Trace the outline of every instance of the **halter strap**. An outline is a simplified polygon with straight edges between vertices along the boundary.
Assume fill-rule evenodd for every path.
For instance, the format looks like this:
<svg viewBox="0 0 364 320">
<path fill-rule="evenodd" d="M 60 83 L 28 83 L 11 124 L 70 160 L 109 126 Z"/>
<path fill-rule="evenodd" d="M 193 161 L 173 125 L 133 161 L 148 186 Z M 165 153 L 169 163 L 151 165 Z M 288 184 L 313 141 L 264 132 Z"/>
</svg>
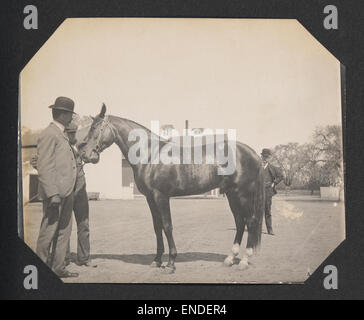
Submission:
<svg viewBox="0 0 364 320">
<path fill-rule="evenodd" d="M 98 154 L 101 147 L 99 146 L 102 134 L 106 126 L 109 128 L 113 136 L 113 140 L 115 140 L 116 136 L 116 135 L 108 119 L 108 116 L 105 116 L 102 121 L 101 127 L 99 131 L 98 139 L 97 143 L 95 147 L 95 150 Z"/>
</svg>

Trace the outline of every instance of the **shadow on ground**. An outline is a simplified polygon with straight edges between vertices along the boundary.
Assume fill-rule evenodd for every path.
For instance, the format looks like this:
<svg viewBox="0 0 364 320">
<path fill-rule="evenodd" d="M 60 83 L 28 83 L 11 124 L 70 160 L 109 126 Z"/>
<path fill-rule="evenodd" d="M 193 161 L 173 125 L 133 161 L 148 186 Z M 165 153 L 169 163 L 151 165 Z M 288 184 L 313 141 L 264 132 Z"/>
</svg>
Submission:
<svg viewBox="0 0 364 320">
<path fill-rule="evenodd" d="M 125 254 L 121 255 L 113 254 L 93 254 L 90 259 L 107 259 L 123 261 L 123 262 L 137 264 L 146 265 L 150 265 L 154 258 L 155 258 L 155 254 Z M 226 255 L 219 254 L 215 253 L 195 252 L 188 252 L 184 253 L 179 253 L 176 259 L 176 262 L 190 262 L 202 260 L 202 261 L 219 262 L 223 262 L 226 257 Z M 168 260 L 168 254 L 165 254 L 163 260 Z"/>
</svg>

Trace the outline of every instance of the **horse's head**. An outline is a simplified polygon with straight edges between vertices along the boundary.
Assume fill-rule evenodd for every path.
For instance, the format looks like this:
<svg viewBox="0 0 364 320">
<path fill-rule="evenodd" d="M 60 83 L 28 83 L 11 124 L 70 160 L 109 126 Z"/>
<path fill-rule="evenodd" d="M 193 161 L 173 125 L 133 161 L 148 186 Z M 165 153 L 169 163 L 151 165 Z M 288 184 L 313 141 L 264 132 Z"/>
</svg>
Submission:
<svg viewBox="0 0 364 320">
<path fill-rule="evenodd" d="M 115 138 L 115 132 L 106 116 L 105 118 L 106 108 L 104 103 L 100 112 L 94 119 L 93 117 L 93 122 L 86 137 L 78 146 L 81 156 L 84 162 L 88 163 L 90 162 L 94 164 L 98 162 L 100 157 L 100 153 L 108 147 L 113 143 Z"/>
</svg>

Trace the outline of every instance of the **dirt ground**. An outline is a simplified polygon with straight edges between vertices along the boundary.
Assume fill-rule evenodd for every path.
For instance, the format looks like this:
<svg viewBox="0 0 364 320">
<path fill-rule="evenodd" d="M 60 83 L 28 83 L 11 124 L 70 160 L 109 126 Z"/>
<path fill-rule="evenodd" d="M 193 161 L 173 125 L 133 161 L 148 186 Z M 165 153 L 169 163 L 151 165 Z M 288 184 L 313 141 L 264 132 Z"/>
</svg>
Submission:
<svg viewBox="0 0 364 320">
<path fill-rule="evenodd" d="M 156 269 L 148 267 L 155 256 L 156 244 L 151 215 L 145 199 L 90 201 L 90 219 L 92 260 L 99 266 L 95 268 L 80 267 L 72 262 L 68 270 L 79 272 L 80 277 L 64 280 L 69 282 L 107 283 L 111 282 L 128 283 L 302 283 L 345 238 L 344 204 L 340 202 L 321 201 L 318 196 L 298 195 L 278 195 L 273 198 L 272 213 L 275 236 L 267 235 L 263 226 L 262 245 L 259 254 L 251 259 L 249 269 L 241 271 L 236 265 L 225 267 L 223 261 L 231 249 L 235 231 L 234 220 L 226 199 L 172 199 L 171 206 L 175 240 L 178 252 L 176 263 L 176 272 L 172 274 L 165 274 L 162 269 Z M 25 207 L 25 241 L 34 251 L 42 214 L 40 203 L 31 203 Z M 74 219 L 71 241 L 71 252 L 76 252 L 76 225 Z M 247 233 L 244 233 L 241 254 L 245 248 Z M 166 253 L 163 260 L 168 260 L 168 245 L 165 239 Z"/>
</svg>

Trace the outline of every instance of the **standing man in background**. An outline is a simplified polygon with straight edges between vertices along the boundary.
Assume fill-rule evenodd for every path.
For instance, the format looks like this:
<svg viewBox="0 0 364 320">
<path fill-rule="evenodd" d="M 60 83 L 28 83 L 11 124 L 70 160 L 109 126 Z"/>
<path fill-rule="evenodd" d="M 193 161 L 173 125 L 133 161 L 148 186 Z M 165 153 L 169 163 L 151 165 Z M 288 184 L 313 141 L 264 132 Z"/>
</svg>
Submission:
<svg viewBox="0 0 364 320">
<path fill-rule="evenodd" d="M 67 271 L 65 267 L 65 259 L 72 228 L 72 219 L 71 219 L 73 204 L 74 189 L 77 175 L 76 160 L 72 147 L 69 142 L 68 136 L 64 132 L 65 127 L 71 122 L 74 112 L 74 101 L 66 97 L 58 97 L 53 105 L 49 106 L 52 110 L 53 122 L 40 134 L 37 145 L 37 168 L 39 176 L 39 188 L 38 192 L 43 202 L 43 215 L 38 238 L 36 252 L 44 263 L 49 263 L 50 268 L 61 278 L 68 277 L 77 277 L 78 274 Z M 52 252 L 50 255 L 51 249 L 52 244 Z"/>
<path fill-rule="evenodd" d="M 267 231 L 269 235 L 274 235 L 272 224 L 271 208 L 272 202 L 272 198 L 277 192 L 275 186 L 279 184 L 283 180 L 283 176 L 279 168 L 272 165 L 269 161 L 272 154 L 270 150 L 265 148 L 263 149 L 261 154 L 264 170 L 265 197 L 265 219 Z"/>
</svg>

